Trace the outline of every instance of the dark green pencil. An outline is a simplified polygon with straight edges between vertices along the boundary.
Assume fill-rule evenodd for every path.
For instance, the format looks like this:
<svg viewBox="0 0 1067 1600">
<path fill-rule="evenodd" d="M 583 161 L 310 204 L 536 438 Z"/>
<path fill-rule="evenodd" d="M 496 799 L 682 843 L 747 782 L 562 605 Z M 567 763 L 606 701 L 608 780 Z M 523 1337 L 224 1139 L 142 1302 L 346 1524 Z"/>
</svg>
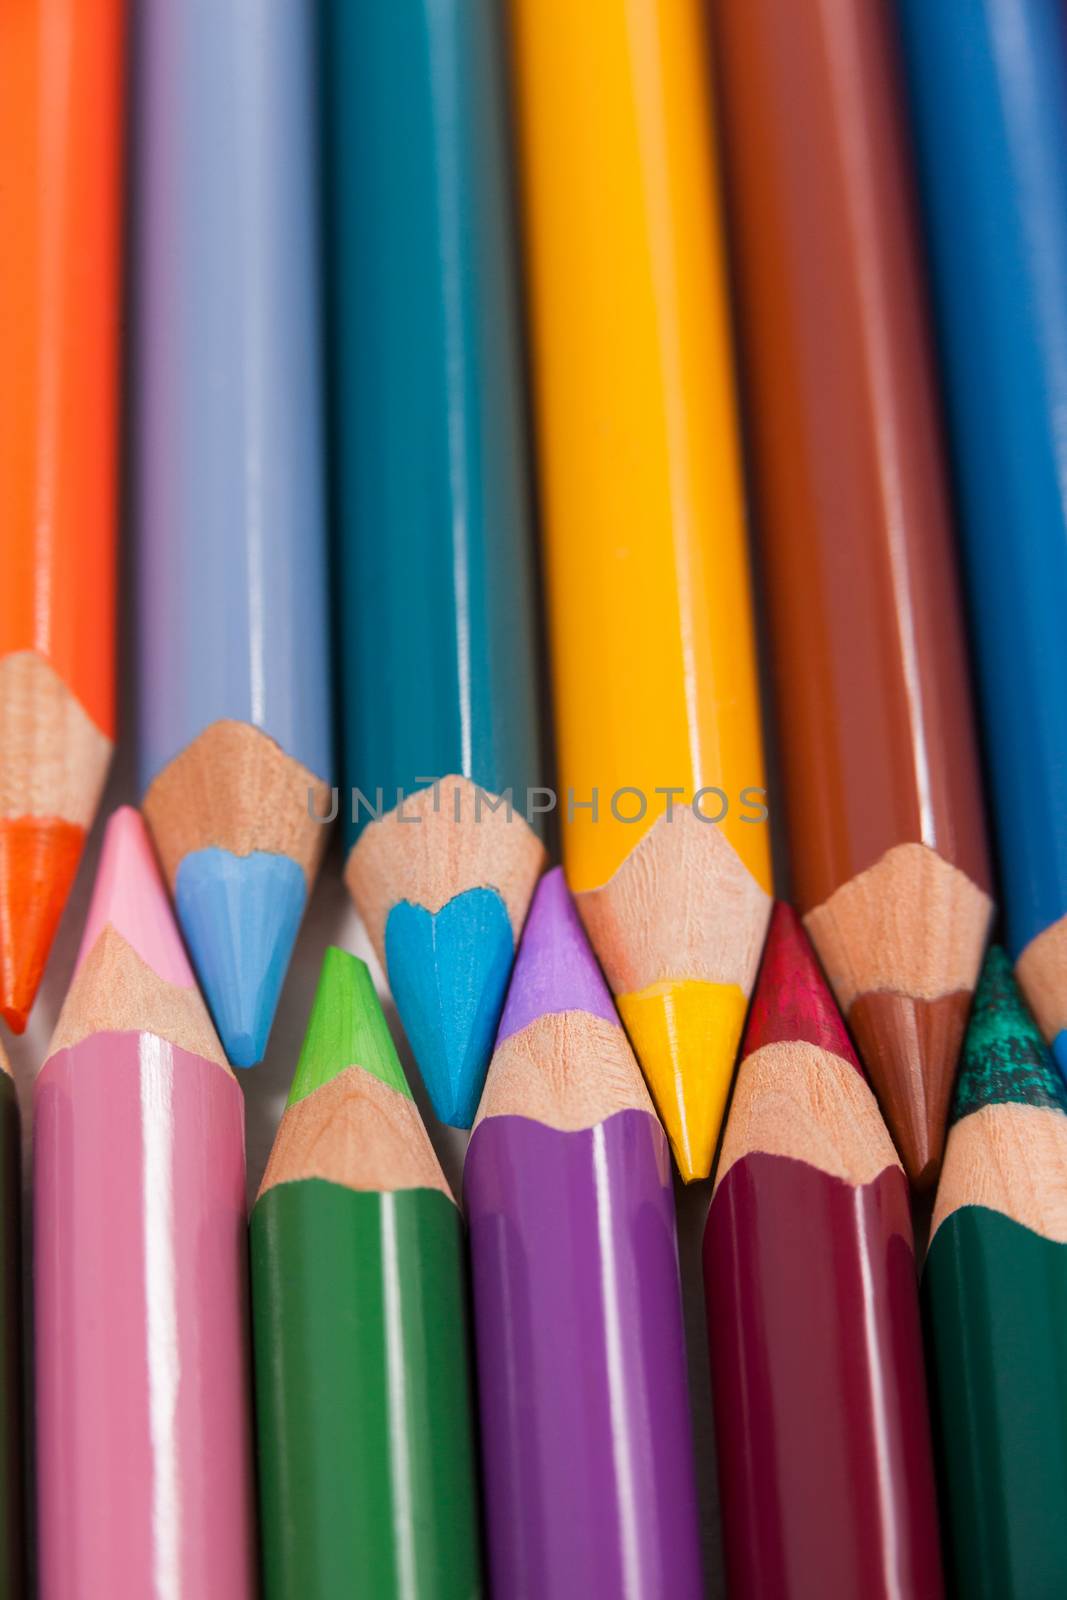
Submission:
<svg viewBox="0 0 1067 1600">
<path fill-rule="evenodd" d="M 481 1585 L 461 1220 L 410 1093 L 365 964 L 343 951 L 327 951 L 294 1083 L 251 1219 L 253 1308 L 264 1587 L 269 1600 L 331 1600 L 343 1594 L 440 1600 L 477 1595 Z"/>
<path fill-rule="evenodd" d="M 948 1563 L 956 1592 L 970 1600 L 1038 1600 L 1067 1594 L 1067 1089 L 1018 990 L 1006 953 L 994 947 L 987 955 L 964 1052 L 923 1282 L 931 1354 L 935 1417 L 942 1467 Z"/>
</svg>

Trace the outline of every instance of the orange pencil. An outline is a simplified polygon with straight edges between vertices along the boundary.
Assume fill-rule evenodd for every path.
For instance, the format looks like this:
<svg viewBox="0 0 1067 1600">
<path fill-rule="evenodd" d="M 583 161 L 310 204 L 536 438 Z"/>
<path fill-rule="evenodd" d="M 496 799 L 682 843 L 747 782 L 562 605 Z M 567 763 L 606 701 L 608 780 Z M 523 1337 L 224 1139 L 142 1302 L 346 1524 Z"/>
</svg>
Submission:
<svg viewBox="0 0 1067 1600">
<path fill-rule="evenodd" d="M 114 617 L 121 169 L 125 18 L 124 0 L 37 0 L 0 6 L 0 447 L 0 1013 L 17 1033 L 23 1030 L 103 787 L 114 740 Z"/>
</svg>

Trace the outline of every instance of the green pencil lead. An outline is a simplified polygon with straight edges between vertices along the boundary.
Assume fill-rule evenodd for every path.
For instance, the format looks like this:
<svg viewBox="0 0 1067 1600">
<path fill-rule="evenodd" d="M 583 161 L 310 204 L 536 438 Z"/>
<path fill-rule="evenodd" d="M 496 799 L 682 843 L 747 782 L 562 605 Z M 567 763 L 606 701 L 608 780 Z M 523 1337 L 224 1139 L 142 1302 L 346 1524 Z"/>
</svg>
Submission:
<svg viewBox="0 0 1067 1600">
<path fill-rule="evenodd" d="M 1067 1113 L 1067 1087 L 1020 992 L 1008 955 L 997 945 L 988 951 L 977 988 L 972 1016 L 964 1044 L 952 1116 L 954 1122 L 987 1106 L 1009 1102 L 1057 1108 Z"/>
<path fill-rule="evenodd" d="M 367 965 L 349 952 L 330 946 L 324 956 L 308 1026 L 286 1105 L 292 1106 L 351 1067 L 359 1067 L 379 1078 L 386 1085 L 411 1098 L 411 1093 Z"/>
</svg>

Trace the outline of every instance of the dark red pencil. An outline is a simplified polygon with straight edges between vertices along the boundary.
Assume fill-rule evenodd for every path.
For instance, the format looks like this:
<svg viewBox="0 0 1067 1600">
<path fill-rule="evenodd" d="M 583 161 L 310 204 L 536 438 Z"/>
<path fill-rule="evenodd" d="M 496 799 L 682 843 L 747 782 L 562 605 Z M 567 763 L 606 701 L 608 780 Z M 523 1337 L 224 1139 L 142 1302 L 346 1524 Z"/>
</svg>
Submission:
<svg viewBox="0 0 1067 1600">
<path fill-rule="evenodd" d="M 703 1245 L 724 1538 L 731 1595 L 907 1595 L 923 1600 L 943 1593 L 907 1180 L 808 941 L 793 910 L 776 906 L 744 1045 Z"/>
</svg>

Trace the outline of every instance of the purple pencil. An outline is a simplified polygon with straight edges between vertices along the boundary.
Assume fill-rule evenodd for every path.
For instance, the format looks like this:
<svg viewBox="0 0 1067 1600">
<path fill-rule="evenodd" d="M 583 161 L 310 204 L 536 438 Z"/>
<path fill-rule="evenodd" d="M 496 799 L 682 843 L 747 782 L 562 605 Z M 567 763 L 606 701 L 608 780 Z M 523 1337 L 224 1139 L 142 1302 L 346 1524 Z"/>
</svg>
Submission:
<svg viewBox="0 0 1067 1600">
<path fill-rule="evenodd" d="M 625 1600 L 650 1594 L 683 1600 L 703 1593 L 669 1149 L 559 869 L 544 876 L 532 902 L 465 1164 L 465 1197 L 470 1228 L 490 1565 L 493 1591 L 516 1600 Z"/>
</svg>

